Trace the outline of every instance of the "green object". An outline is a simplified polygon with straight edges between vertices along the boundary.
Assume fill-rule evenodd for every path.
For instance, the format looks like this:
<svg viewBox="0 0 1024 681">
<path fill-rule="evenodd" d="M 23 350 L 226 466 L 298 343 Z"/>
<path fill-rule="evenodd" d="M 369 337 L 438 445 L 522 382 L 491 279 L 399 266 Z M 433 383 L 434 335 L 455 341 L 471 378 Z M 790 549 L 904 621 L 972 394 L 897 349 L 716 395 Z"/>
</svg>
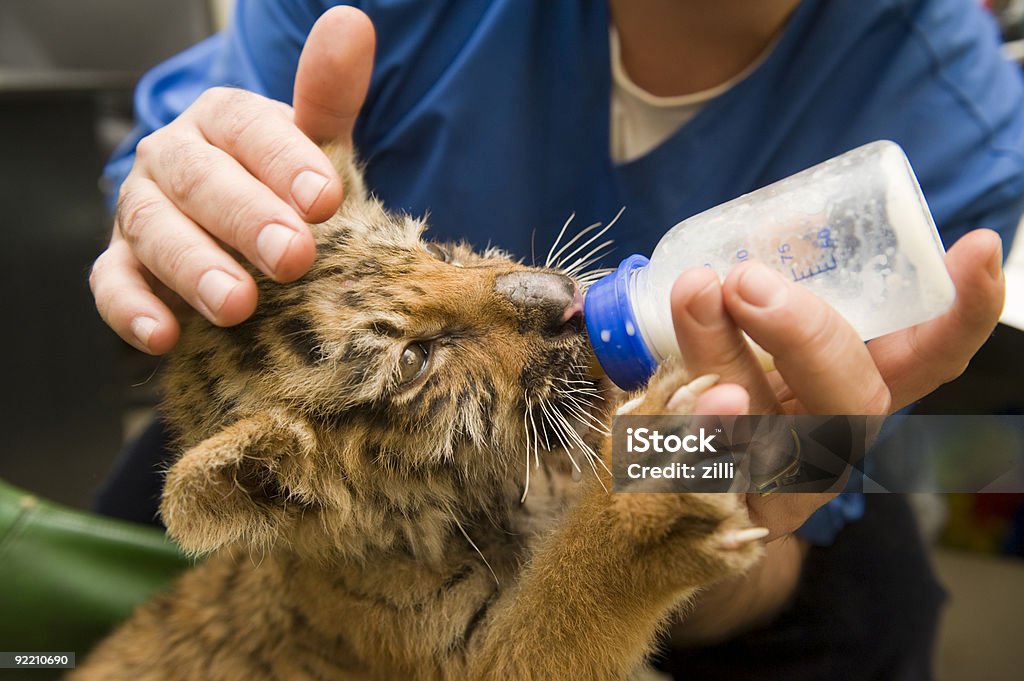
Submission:
<svg viewBox="0 0 1024 681">
<path fill-rule="evenodd" d="M 89 648 L 132 612 L 133 608 L 192 564 L 159 529 L 77 511 L 40 499 L 0 480 L 0 650 L 33 652 L 48 651 L 75 652 L 81 662 Z"/>
</svg>

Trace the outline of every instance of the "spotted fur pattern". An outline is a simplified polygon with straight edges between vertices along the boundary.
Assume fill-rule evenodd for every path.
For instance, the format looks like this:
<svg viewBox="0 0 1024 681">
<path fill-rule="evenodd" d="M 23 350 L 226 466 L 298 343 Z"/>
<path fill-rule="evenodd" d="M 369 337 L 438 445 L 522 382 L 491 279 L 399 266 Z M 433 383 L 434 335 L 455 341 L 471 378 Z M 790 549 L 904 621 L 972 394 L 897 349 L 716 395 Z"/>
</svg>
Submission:
<svg viewBox="0 0 1024 681">
<path fill-rule="evenodd" d="M 607 446 L 597 424 L 607 424 L 616 393 L 589 375 L 587 342 L 577 316 L 563 319 L 515 286 L 538 272 L 495 251 L 478 254 L 460 244 L 436 245 L 423 241 L 423 221 L 390 213 L 364 191 L 359 173 L 344 147 L 333 150 L 348 191 L 340 213 L 317 230 L 318 258 L 308 276 L 285 286 L 260 279 L 260 306 L 254 318 L 234 328 L 214 328 L 197 317 L 189 320 L 167 372 L 164 410 L 182 453 L 168 472 L 161 512 L 171 534 L 188 552 L 210 556 L 110 636 L 72 676 L 75 680 L 172 679 L 321 681 L 331 679 L 623 679 L 636 671 L 669 614 L 702 586 L 746 569 L 759 555 L 756 545 L 722 550 L 721 533 L 749 525 L 738 496 L 608 494 Z M 638 409 L 659 414 L 687 377 L 671 367 L 657 374 Z"/>
</svg>

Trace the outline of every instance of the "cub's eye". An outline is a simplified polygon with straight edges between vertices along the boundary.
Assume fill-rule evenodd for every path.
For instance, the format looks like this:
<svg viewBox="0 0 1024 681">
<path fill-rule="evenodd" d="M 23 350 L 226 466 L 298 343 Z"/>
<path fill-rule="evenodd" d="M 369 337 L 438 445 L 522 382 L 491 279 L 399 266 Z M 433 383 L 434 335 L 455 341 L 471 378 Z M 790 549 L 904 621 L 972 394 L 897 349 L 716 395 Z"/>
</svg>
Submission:
<svg viewBox="0 0 1024 681">
<path fill-rule="evenodd" d="M 430 354 L 422 343 L 412 343 L 404 349 L 399 364 L 399 372 L 400 384 L 404 385 L 410 382 L 420 375 L 427 363 Z"/>
<path fill-rule="evenodd" d="M 428 243 L 425 244 L 425 250 L 438 260 L 446 263 L 450 262 L 451 258 L 450 253 L 444 248 L 434 243 Z"/>
</svg>

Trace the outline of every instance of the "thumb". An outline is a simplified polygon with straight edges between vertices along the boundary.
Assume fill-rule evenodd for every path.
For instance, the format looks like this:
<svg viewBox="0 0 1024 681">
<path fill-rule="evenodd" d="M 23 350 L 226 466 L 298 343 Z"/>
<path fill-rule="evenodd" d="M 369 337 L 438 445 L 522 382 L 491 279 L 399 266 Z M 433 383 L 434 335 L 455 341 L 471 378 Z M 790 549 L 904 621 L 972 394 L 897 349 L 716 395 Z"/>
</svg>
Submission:
<svg viewBox="0 0 1024 681">
<path fill-rule="evenodd" d="M 347 7 L 335 7 L 325 12 L 314 24 L 301 54 L 296 74 L 293 98 L 295 124 L 316 143 L 323 143 L 338 140 L 350 145 L 354 124 L 365 99 L 371 77 L 375 44 L 374 28 L 368 17 L 358 9 Z"/>
</svg>

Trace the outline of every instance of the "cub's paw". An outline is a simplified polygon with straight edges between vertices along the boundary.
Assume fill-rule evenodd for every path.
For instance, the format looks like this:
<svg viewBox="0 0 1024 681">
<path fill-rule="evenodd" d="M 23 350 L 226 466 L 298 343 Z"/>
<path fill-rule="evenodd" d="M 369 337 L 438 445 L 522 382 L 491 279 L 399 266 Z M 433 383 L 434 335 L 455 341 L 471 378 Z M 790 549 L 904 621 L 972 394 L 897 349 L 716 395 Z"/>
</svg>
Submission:
<svg viewBox="0 0 1024 681">
<path fill-rule="evenodd" d="M 700 395 L 716 384 L 719 377 L 713 374 L 703 375 L 692 380 L 688 372 L 676 361 L 669 361 L 660 366 L 652 377 L 643 392 L 624 403 L 617 410 L 617 415 L 692 415 Z"/>
<path fill-rule="evenodd" d="M 714 530 L 694 547 L 703 564 L 708 567 L 708 574 L 712 581 L 735 574 L 740 574 L 746 571 L 760 559 L 763 553 L 763 544 L 761 540 L 768 536 L 771 531 L 767 528 L 753 525 L 749 519 L 744 496 L 739 494 L 719 493 L 721 494 L 698 494 L 680 495 L 686 497 L 700 497 L 702 503 L 719 506 L 720 510 L 730 514 L 725 519 L 721 520 Z"/>
<path fill-rule="evenodd" d="M 768 530 L 751 524 L 746 507 L 744 495 L 735 493 L 658 493 L 622 491 L 612 495 L 610 502 L 620 531 L 625 534 L 644 558 L 644 563 L 653 574 L 660 574 L 664 584 L 676 587 L 693 587 L 706 585 L 745 571 L 758 560 L 762 552 L 760 539 L 768 535 Z M 645 391 L 620 407 L 617 415 L 648 416 L 688 416 L 693 414 L 699 397 L 717 383 L 718 375 L 704 375 L 694 379 L 676 362 L 663 364 L 651 379 Z M 686 428 L 687 419 L 681 419 L 680 428 Z"/>
<path fill-rule="evenodd" d="M 753 526 L 749 519 L 743 495 L 728 493 L 620 493 L 613 496 L 612 502 L 619 527 L 632 538 L 650 573 L 662 572 L 664 580 L 677 586 L 692 587 L 706 585 L 745 571 L 759 560 L 762 550 L 761 539 L 769 534 L 766 528 Z"/>
</svg>

